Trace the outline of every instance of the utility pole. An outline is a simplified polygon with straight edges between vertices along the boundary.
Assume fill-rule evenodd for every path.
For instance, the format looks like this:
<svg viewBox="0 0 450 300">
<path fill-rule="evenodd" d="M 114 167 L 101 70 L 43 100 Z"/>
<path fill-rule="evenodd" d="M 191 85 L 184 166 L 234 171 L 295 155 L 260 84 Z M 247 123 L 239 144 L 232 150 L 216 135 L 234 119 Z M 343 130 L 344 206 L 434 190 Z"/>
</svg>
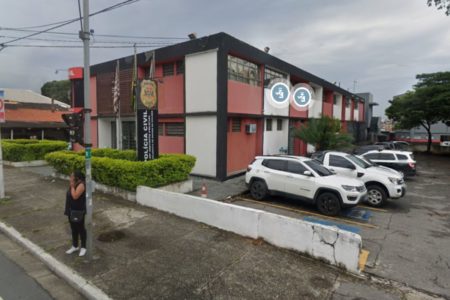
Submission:
<svg viewBox="0 0 450 300">
<path fill-rule="evenodd" d="M 84 56 L 84 112 L 85 119 L 84 130 L 85 154 L 85 168 L 86 172 L 85 176 L 86 182 L 86 217 L 85 222 L 87 233 L 87 259 L 92 261 L 93 255 L 93 243 L 92 220 L 93 203 L 92 198 L 92 183 L 91 160 L 91 136 L 90 123 L 91 119 L 90 88 L 90 52 L 89 43 L 90 39 L 89 16 L 89 0 L 83 0 L 83 31 L 79 35 L 83 42 Z"/>
</svg>

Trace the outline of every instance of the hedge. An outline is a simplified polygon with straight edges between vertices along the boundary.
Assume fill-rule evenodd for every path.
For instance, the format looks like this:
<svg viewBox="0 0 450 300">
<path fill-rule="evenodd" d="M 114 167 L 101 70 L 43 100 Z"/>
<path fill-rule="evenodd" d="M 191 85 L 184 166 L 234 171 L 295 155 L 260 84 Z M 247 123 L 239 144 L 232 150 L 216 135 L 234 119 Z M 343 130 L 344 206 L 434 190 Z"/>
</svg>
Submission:
<svg viewBox="0 0 450 300">
<path fill-rule="evenodd" d="M 3 159 L 7 161 L 19 162 L 22 161 L 43 160 L 46 154 L 52 152 L 67 149 L 68 143 L 63 141 L 41 140 L 35 140 L 20 139 L 16 140 L 2 140 Z"/>
<path fill-rule="evenodd" d="M 186 180 L 195 164 L 196 159 L 193 156 L 181 154 L 163 154 L 157 159 L 144 162 L 132 160 L 135 156 L 134 151 L 120 151 L 111 149 L 92 149 L 92 176 L 95 181 L 106 185 L 118 187 L 126 190 L 135 191 L 137 186 L 142 185 L 152 187 L 158 187 Z M 46 155 L 45 158 L 58 172 L 68 175 L 75 169 L 84 170 L 85 159 L 82 152 L 58 151 Z M 107 154 L 117 157 L 123 157 L 132 158 L 129 160 L 106 157 Z M 122 152 L 122 154 L 117 153 Z"/>
</svg>

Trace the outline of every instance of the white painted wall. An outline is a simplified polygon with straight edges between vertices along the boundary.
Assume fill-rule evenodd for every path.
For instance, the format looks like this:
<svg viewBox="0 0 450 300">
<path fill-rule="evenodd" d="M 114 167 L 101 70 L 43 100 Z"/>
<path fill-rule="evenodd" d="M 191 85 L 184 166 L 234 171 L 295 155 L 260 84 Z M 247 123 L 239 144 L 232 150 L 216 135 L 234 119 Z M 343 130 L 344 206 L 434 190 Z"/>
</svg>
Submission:
<svg viewBox="0 0 450 300">
<path fill-rule="evenodd" d="M 111 134 L 111 122 L 115 120 L 108 118 L 99 118 L 98 121 L 98 147 L 101 148 L 110 148 L 112 147 Z"/>
<path fill-rule="evenodd" d="M 194 112 L 217 111 L 217 49 L 208 51 L 193 54 L 185 56 L 185 79 L 186 83 L 185 86 L 186 92 L 185 96 L 186 102 L 186 113 Z"/>
<path fill-rule="evenodd" d="M 289 114 L 289 105 L 288 105 L 284 108 L 279 108 L 274 106 L 270 104 L 270 89 L 266 88 L 264 90 L 264 115 L 286 116 L 290 115 Z"/>
<path fill-rule="evenodd" d="M 320 118 L 322 111 L 323 92 L 323 88 L 320 86 L 310 83 L 310 85 L 314 88 L 315 94 L 314 104 L 312 105 L 308 111 L 308 117 L 311 118 Z"/>
<path fill-rule="evenodd" d="M 289 123 L 288 119 L 282 119 L 282 130 L 278 131 L 277 128 L 277 118 L 272 118 L 272 131 L 266 131 L 266 123 L 267 119 L 265 120 L 264 125 L 263 149 L 263 154 L 266 155 L 280 154 L 279 149 L 282 147 L 287 150 L 288 149 L 289 129 Z"/>
<path fill-rule="evenodd" d="M 342 100 L 343 98 L 341 94 L 335 93 L 337 100 L 336 105 L 333 105 L 333 117 L 337 119 L 341 120 L 342 104 Z"/>
<path fill-rule="evenodd" d="M 351 119 L 351 103 L 350 106 L 347 108 L 346 106 L 345 111 L 345 120 L 348 121 Z M 345 106 L 345 103 L 344 104 Z"/>
<path fill-rule="evenodd" d="M 307 222 L 302 220 L 274 214 L 269 212 L 221 202 L 184 194 L 169 192 L 142 186 L 138 186 L 136 200 L 140 204 L 200 222 L 228 231 L 253 238 L 261 238 L 276 246 L 296 250 L 327 261 L 331 264 L 343 267 L 350 271 L 357 273 L 359 257 L 362 243 L 361 237 L 357 234 L 330 226 Z"/>
<path fill-rule="evenodd" d="M 359 121 L 359 110 L 355 109 L 354 110 L 354 119 L 355 121 Z M 354 104 L 356 105 L 360 104 L 358 103 L 358 102 Z"/>
<path fill-rule="evenodd" d="M 216 116 L 186 116 L 186 153 L 195 156 L 197 160 L 192 173 L 207 176 L 216 176 L 216 144 L 217 122 Z"/>
</svg>

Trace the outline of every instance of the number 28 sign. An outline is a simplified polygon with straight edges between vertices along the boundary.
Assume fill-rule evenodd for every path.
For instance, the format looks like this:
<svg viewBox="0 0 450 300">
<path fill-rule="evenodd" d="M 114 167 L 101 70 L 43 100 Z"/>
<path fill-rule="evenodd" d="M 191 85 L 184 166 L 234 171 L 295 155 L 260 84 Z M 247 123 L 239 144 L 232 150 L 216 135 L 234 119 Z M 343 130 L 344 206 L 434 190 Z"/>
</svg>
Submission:
<svg viewBox="0 0 450 300">
<path fill-rule="evenodd" d="M 4 91 L 0 90 L 0 123 L 5 123 L 5 113 L 4 96 Z"/>
</svg>

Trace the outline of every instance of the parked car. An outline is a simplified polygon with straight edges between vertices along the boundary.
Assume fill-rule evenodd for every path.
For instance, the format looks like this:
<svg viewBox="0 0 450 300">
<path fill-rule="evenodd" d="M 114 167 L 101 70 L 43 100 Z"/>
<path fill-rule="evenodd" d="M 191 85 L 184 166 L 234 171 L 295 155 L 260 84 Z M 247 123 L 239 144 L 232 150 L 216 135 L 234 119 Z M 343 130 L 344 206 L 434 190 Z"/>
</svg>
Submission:
<svg viewBox="0 0 450 300">
<path fill-rule="evenodd" d="M 410 144 L 406 142 L 402 141 L 388 141 L 386 142 L 378 142 L 374 144 L 376 145 L 380 145 L 384 147 L 386 149 L 404 151 L 409 151 L 410 149 Z"/>
<path fill-rule="evenodd" d="M 258 156 L 248 167 L 245 178 L 245 181 L 249 188 L 253 198 L 260 200 L 271 194 L 288 195 L 315 204 L 320 212 L 326 215 L 336 215 L 340 212 L 341 208 L 356 206 L 361 200 L 365 200 L 367 193 L 364 183 L 358 179 L 354 179 L 339 175 L 333 173 L 318 162 L 309 158 L 298 156 L 286 156 Z"/>
<path fill-rule="evenodd" d="M 412 152 L 393 150 L 383 150 L 379 151 L 373 150 L 363 154 L 362 157 L 371 162 L 397 170 L 403 172 L 407 176 L 414 176 L 416 173 L 416 162 L 414 159 Z"/>
<path fill-rule="evenodd" d="M 354 149 L 353 154 L 357 155 L 361 155 L 369 151 L 376 150 L 381 150 L 386 149 L 386 146 L 384 145 L 363 145 L 365 146 L 356 147 L 358 148 Z"/>
<path fill-rule="evenodd" d="M 368 192 L 367 201 L 369 205 L 377 207 L 382 206 L 386 203 L 387 199 L 398 199 L 404 196 L 406 192 L 406 185 L 402 173 L 387 167 L 375 165 L 360 157 L 342 152 L 332 151 L 322 151 L 324 152 L 315 153 L 312 157 L 319 161 L 325 166 L 337 174 L 354 178 L 359 178 L 364 182 Z"/>
</svg>

